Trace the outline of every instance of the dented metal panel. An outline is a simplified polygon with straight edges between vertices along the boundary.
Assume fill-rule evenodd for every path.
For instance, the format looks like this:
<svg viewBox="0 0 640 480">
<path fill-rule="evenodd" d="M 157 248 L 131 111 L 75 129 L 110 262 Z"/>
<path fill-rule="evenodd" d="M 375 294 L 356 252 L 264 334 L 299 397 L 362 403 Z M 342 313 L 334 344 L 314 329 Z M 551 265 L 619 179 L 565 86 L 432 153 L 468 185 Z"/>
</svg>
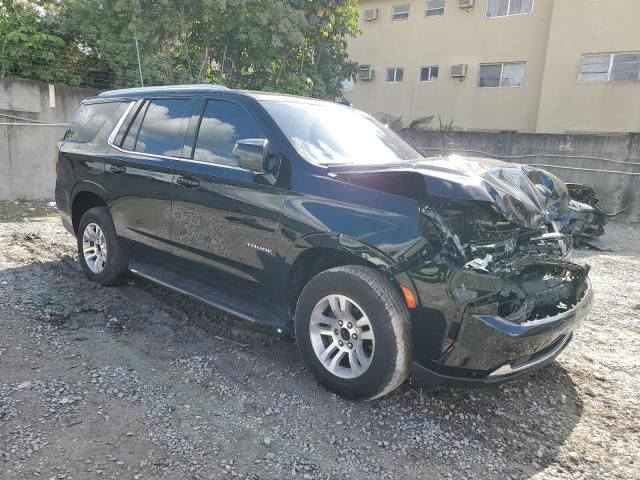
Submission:
<svg viewBox="0 0 640 480">
<path fill-rule="evenodd" d="M 532 167 L 504 162 L 492 159 L 463 157 L 454 155 L 446 158 L 426 159 L 411 163 L 381 165 L 331 166 L 328 171 L 340 177 L 357 181 L 366 173 L 375 173 L 389 176 L 389 181 L 393 181 L 393 172 L 413 173 L 422 176 L 426 187 L 425 192 L 408 190 L 407 195 L 419 195 L 425 193 L 429 196 L 454 200 L 472 200 L 490 203 L 494 209 L 508 220 L 528 228 L 537 228 L 565 213 L 569 205 L 569 194 L 564 183 L 549 172 Z"/>
<path fill-rule="evenodd" d="M 575 184 L 567 184 L 567 188 L 571 199 L 568 210 L 558 218 L 557 223 L 562 232 L 573 237 L 577 247 L 583 246 L 605 251 L 611 249 L 606 244 L 599 239 L 605 232 L 604 227 L 608 221 L 627 210 L 626 208 L 614 213 L 609 213 L 601 209 L 599 205 L 599 198 L 594 189 L 585 185 Z"/>
</svg>

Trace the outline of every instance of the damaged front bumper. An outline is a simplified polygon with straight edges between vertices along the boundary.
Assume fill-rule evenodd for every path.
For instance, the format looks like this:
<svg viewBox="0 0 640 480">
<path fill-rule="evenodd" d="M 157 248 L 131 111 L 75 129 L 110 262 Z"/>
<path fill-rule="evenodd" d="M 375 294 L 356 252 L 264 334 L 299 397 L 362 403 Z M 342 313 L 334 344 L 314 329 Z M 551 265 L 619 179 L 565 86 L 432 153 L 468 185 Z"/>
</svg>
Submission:
<svg viewBox="0 0 640 480">
<path fill-rule="evenodd" d="M 464 320 L 453 350 L 456 354 L 450 356 L 442 363 L 423 364 L 415 361 L 410 382 L 416 385 L 432 387 L 441 385 L 456 386 L 486 386 L 505 382 L 545 366 L 554 361 L 571 340 L 573 331 L 586 316 L 593 299 L 593 291 L 589 283 L 583 298 L 573 309 L 543 320 L 534 321 L 529 324 L 517 325 L 498 316 L 468 315 Z"/>
<path fill-rule="evenodd" d="M 589 269 L 564 260 L 558 260 L 557 264 L 550 262 L 529 262 L 528 268 L 540 268 L 537 290 L 532 288 L 523 272 L 504 276 L 480 275 L 474 272 L 458 268 L 443 269 L 441 264 L 437 269 L 441 274 L 436 276 L 420 275 L 411 275 L 422 304 L 437 308 L 420 307 L 413 314 L 414 333 L 419 335 L 414 341 L 414 363 L 410 382 L 416 386 L 433 387 L 441 385 L 456 386 L 486 386 L 505 382 L 544 366 L 554 361 L 571 340 L 573 332 L 588 313 L 593 299 L 593 292 L 588 276 Z M 519 281 L 526 295 L 519 308 L 511 304 L 512 300 L 496 294 L 497 289 L 504 293 L 508 284 Z M 564 269 L 566 282 L 547 281 L 552 275 L 544 270 L 555 268 Z M 442 325 L 430 333 L 437 338 L 427 339 L 429 326 Z M 441 280 L 439 294 L 434 280 L 438 276 Z"/>
</svg>

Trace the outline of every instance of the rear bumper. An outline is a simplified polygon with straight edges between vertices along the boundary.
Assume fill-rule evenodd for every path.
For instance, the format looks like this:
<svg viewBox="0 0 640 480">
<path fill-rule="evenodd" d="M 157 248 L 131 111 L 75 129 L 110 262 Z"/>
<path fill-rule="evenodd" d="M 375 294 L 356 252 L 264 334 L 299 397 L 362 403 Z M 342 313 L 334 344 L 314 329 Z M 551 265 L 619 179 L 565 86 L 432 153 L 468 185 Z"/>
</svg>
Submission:
<svg viewBox="0 0 640 480">
<path fill-rule="evenodd" d="M 75 234 L 70 216 L 64 212 L 59 210 L 59 211 L 61 218 L 63 227 L 70 233 L 75 236 Z"/>
<path fill-rule="evenodd" d="M 456 340 L 449 352 L 444 355 L 439 362 L 414 362 L 412 370 L 411 383 L 418 386 L 433 387 L 441 385 L 471 387 L 494 385 L 506 382 L 552 363 L 570 342 L 573 332 L 586 316 L 592 303 L 594 294 L 590 282 L 586 279 L 587 287 L 579 303 L 570 310 L 554 316 L 521 324 L 512 323 L 498 316 L 476 315 L 466 315 L 462 323 Z"/>
<path fill-rule="evenodd" d="M 62 223 L 65 229 L 75 236 L 72 224 L 70 202 L 70 192 L 65 187 L 58 177 L 55 187 L 55 198 L 56 206 L 61 217 Z"/>
</svg>

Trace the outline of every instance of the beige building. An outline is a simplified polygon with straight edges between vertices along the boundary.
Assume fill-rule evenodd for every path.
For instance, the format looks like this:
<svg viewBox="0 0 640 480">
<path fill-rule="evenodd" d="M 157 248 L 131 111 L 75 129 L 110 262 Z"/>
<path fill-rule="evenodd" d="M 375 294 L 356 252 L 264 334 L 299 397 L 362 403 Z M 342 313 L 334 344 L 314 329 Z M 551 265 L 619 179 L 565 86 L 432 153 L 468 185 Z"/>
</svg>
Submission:
<svg viewBox="0 0 640 480">
<path fill-rule="evenodd" d="M 429 115 L 440 116 L 445 123 L 451 121 L 460 129 L 553 133 L 576 132 L 640 132 L 640 0 L 360 0 L 362 35 L 349 43 L 350 57 L 359 63 L 358 82 L 345 88 L 345 94 L 355 106 L 371 113 L 382 112 L 402 116 L 407 121 Z"/>
</svg>

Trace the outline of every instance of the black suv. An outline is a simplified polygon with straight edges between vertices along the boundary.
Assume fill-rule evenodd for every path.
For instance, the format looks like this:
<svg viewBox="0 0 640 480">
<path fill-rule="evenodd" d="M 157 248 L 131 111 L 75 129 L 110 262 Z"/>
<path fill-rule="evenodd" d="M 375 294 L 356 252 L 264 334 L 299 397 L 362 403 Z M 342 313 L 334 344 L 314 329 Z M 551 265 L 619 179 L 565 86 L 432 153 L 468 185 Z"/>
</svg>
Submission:
<svg viewBox="0 0 640 480">
<path fill-rule="evenodd" d="M 84 101 L 58 149 L 56 199 L 65 227 L 76 236 L 80 261 L 88 279 L 107 285 L 117 285 L 130 272 L 192 296 L 239 317 L 295 335 L 302 358 L 317 380 L 333 391 L 352 398 L 375 398 L 390 392 L 407 379 L 418 385 L 484 385 L 498 383 L 549 363 L 565 348 L 592 300 L 588 269 L 567 260 L 572 239 L 559 233 L 554 220 L 566 213 L 570 201 L 564 183 L 544 170 L 485 159 L 457 157 L 425 158 L 390 130 L 367 115 L 345 105 L 285 95 L 231 90 L 216 85 L 130 89 L 106 92 Z"/>
</svg>

